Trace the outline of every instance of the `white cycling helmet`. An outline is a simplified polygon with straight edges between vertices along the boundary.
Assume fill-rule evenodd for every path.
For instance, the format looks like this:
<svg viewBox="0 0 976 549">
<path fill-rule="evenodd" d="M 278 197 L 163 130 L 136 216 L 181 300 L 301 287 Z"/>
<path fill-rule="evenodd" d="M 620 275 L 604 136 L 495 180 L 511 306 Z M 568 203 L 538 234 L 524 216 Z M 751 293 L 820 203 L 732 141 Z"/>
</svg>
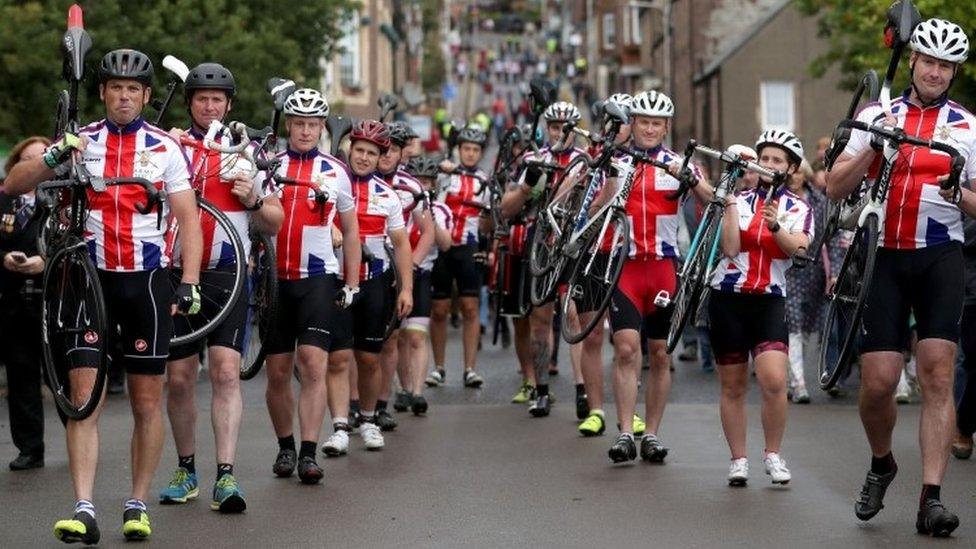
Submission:
<svg viewBox="0 0 976 549">
<path fill-rule="evenodd" d="M 289 115 L 303 117 L 317 117 L 324 118 L 328 116 L 330 111 L 328 103 L 323 95 L 319 91 L 308 88 L 301 88 L 293 92 L 287 99 L 284 105 L 284 114 Z"/>
<path fill-rule="evenodd" d="M 666 95 L 654 90 L 637 93 L 633 98 L 630 113 L 633 116 L 661 117 L 668 118 L 673 117 L 675 109 L 672 100 Z"/>
<path fill-rule="evenodd" d="M 606 101 L 609 103 L 613 103 L 621 107 L 625 108 L 629 111 L 632 107 L 633 103 L 633 98 L 630 94 L 624 93 L 615 93 L 608 97 Z"/>
<path fill-rule="evenodd" d="M 755 147 L 756 151 L 761 151 L 764 146 L 773 145 L 782 148 L 792 157 L 796 164 L 800 164 L 804 159 L 804 150 L 802 144 L 795 134 L 789 131 L 773 129 L 769 129 L 762 132 L 756 142 Z"/>
<path fill-rule="evenodd" d="M 750 147 L 742 144 L 733 144 L 727 148 L 726 152 L 734 156 L 752 161 L 755 161 L 758 157 L 756 151 Z"/>
<path fill-rule="evenodd" d="M 942 60 L 954 63 L 962 63 L 966 61 L 969 51 L 969 40 L 961 27 L 947 20 L 932 18 L 918 24 L 913 31 L 910 41 L 911 50 Z"/>
<path fill-rule="evenodd" d="M 550 105 L 545 111 L 543 115 L 546 121 L 551 122 L 555 121 L 562 122 L 578 122 L 581 118 L 581 114 L 577 107 L 571 103 L 563 101 L 559 101 Z"/>
</svg>

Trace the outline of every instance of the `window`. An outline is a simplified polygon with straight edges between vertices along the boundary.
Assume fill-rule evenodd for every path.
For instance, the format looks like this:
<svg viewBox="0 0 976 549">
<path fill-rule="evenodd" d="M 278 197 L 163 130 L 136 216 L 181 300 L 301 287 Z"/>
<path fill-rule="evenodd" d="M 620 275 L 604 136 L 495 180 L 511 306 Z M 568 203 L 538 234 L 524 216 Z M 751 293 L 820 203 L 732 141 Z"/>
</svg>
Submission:
<svg viewBox="0 0 976 549">
<path fill-rule="evenodd" d="M 346 24 L 345 32 L 339 44 L 342 52 L 339 61 L 339 69 L 340 81 L 343 86 L 353 88 L 360 88 L 361 76 L 360 53 L 360 20 L 358 12 L 354 12 Z"/>
<path fill-rule="evenodd" d="M 641 34 L 641 8 L 637 6 L 631 6 L 628 8 L 630 11 L 630 43 L 636 45 L 641 44 L 642 37 Z"/>
<path fill-rule="evenodd" d="M 615 34 L 616 30 L 614 13 L 605 13 L 603 16 L 603 30 L 602 34 L 603 38 L 603 49 L 614 49 L 616 38 Z"/>
<path fill-rule="evenodd" d="M 769 81 L 761 83 L 761 125 L 763 130 L 771 128 L 794 131 L 795 127 L 794 104 L 794 91 L 793 82 Z"/>
</svg>

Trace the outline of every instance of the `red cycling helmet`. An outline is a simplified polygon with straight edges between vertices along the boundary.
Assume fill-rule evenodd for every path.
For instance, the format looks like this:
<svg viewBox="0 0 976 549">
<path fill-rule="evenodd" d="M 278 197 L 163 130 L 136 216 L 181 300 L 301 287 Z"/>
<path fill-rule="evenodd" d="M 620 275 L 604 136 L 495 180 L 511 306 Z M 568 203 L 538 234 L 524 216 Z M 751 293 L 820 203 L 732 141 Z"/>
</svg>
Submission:
<svg viewBox="0 0 976 549">
<path fill-rule="evenodd" d="M 391 143 L 389 132 L 385 124 L 375 120 L 361 120 L 355 124 L 350 134 L 350 143 L 360 140 L 367 141 L 372 143 L 379 147 L 381 155 L 389 149 Z"/>
</svg>

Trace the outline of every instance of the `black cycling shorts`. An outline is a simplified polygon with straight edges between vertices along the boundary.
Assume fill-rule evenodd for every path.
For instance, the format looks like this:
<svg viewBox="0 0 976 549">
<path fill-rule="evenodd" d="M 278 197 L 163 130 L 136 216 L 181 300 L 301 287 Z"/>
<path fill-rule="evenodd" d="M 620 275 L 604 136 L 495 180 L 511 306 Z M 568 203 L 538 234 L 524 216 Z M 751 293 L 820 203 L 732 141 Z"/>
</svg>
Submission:
<svg viewBox="0 0 976 549">
<path fill-rule="evenodd" d="M 179 360 L 198 354 L 203 348 L 205 344 L 210 347 L 216 346 L 227 347 L 240 353 L 243 348 L 247 317 L 247 291 L 242 291 L 225 320 L 206 336 L 195 342 L 170 348 L 169 361 Z M 178 336 L 187 333 L 201 324 L 207 318 L 211 318 L 218 313 L 218 305 L 224 301 L 218 294 L 232 291 L 236 267 L 232 265 L 216 269 L 201 271 L 201 315 L 174 319 L 174 334 Z"/>
<path fill-rule="evenodd" d="M 475 261 L 474 255 L 477 250 L 477 244 L 469 244 L 467 245 L 454 246 L 445 252 L 439 253 L 432 270 L 433 299 L 450 299 L 452 292 L 452 286 L 456 283 L 459 296 L 464 297 L 480 297 L 483 274 L 481 269 Z"/>
<path fill-rule="evenodd" d="M 337 307 L 335 302 L 337 278 L 333 273 L 296 280 L 278 280 L 278 298 L 276 319 L 268 338 L 264 345 L 268 355 L 295 352 L 296 345 L 311 345 L 326 351 L 330 350 L 333 324 Z"/>
<path fill-rule="evenodd" d="M 662 308 L 655 305 L 655 298 L 659 296 L 672 298 L 675 294 L 676 282 L 676 265 L 673 258 L 662 258 L 651 257 L 639 259 L 626 259 L 617 285 L 614 289 L 609 308 L 609 320 L 613 332 L 628 329 L 639 331 L 643 330 L 644 338 L 655 340 L 667 339 L 674 307 L 670 305 Z M 604 254 L 600 254 L 596 257 L 605 265 L 609 258 Z M 601 293 L 607 290 L 598 286 Z M 593 283 L 600 285 L 597 280 Z"/>
<path fill-rule="evenodd" d="M 945 244 L 913 250 L 878 249 L 871 286 L 865 304 L 860 352 L 885 351 L 903 351 L 909 342 L 910 316 L 914 312 L 918 340 L 934 338 L 955 342 L 959 339 L 964 291 L 964 263 L 960 244 L 955 241 Z"/>
<path fill-rule="evenodd" d="M 708 305 L 710 324 L 710 339 L 717 365 L 747 363 L 751 353 L 754 359 L 760 353 L 769 350 L 787 352 L 788 336 L 785 313 L 785 297 L 767 294 L 751 294 L 722 291 L 711 289 Z"/>
<path fill-rule="evenodd" d="M 415 268 L 413 272 L 413 308 L 408 318 L 429 318 L 431 313 L 432 305 L 432 274 L 430 270 L 423 270 Z"/>
<path fill-rule="evenodd" d="M 351 308 L 352 320 L 353 348 L 355 350 L 373 353 L 380 353 L 385 340 L 387 325 L 395 305 L 395 298 L 390 288 L 394 282 L 394 275 L 392 269 L 388 269 L 381 276 L 361 282 L 359 295 Z"/>
<path fill-rule="evenodd" d="M 120 362 L 128 374 L 164 375 L 173 327 L 171 315 L 171 306 L 174 302 L 173 290 L 168 269 L 155 269 L 150 271 L 124 272 L 97 271 L 106 307 L 108 340 L 104 348 L 109 350 L 112 360 Z M 96 353 L 85 348 L 83 342 L 79 340 L 77 347 L 70 351 L 72 367 L 90 366 L 97 363 L 98 357 Z"/>
</svg>

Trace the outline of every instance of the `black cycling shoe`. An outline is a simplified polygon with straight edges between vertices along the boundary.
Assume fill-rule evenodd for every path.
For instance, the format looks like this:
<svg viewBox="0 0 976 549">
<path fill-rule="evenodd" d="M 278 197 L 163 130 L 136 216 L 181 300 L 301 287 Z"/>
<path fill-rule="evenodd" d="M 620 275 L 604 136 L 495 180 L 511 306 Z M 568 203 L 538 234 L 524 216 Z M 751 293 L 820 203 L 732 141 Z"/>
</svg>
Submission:
<svg viewBox="0 0 976 549">
<path fill-rule="evenodd" d="M 273 467 L 274 472 L 278 477 L 285 478 L 289 477 L 293 474 L 296 467 L 297 454 L 294 449 L 280 449 Z"/>
<path fill-rule="evenodd" d="M 589 406 L 586 394 L 579 394 L 576 398 L 576 413 L 577 419 L 581 421 L 585 419 L 589 414 Z"/>
<path fill-rule="evenodd" d="M 298 474 L 300 481 L 304 484 L 318 484 L 324 476 L 324 471 L 317 463 L 314 457 L 305 455 L 299 460 L 298 467 Z"/>
<path fill-rule="evenodd" d="M 411 410 L 414 415 L 422 415 L 426 413 L 428 409 L 428 403 L 423 395 L 412 396 Z"/>
<path fill-rule="evenodd" d="M 539 395 L 529 407 L 529 413 L 534 417 L 545 417 L 550 414 L 551 406 L 551 397 L 547 394 L 545 395 Z"/>
<path fill-rule="evenodd" d="M 392 431 L 396 429 L 398 425 L 398 423 L 386 409 L 377 411 L 375 418 L 375 423 L 380 427 L 381 431 Z"/>
<path fill-rule="evenodd" d="M 641 439 L 640 450 L 640 455 L 642 460 L 654 463 L 663 463 L 670 450 L 663 446 L 658 438 L 652 435 L 646 435 Z"/>
<path fill-rule="evenodd" d="M 405 412 L 410 408 L 413 396 L 409 392 L 405 391 L 399 391 L 396 395 L 395 401 L 393 405 L 394 410 L 398 412 Z"/>
<path fill-rule="evenodd" d="M 22 453 L 9 463 L 9 470 L 16 471 L 26 470 L 44 467 L 44 460 L 43 455 L 35 455 Z"/>
<path fill-rule="evenodd" d="M 886 490 L 895 477 L 898 468 L 894 468 L 890 473 L 884 474 L 878 474 L 868 471 L 865 482 L 855 504 L 855 514 L 860 520 L 865 521 L 869 520 L 876 515 L 884 508 L 883 501 Z"/>
<path fill-rule="evenodd" d="M 637 456 L 637 448 L 632 434 L 628 433 L 621 433 L 617 438 L 609 450 L 608 453 L 609 458 L 615 463 L 635 460 Z"/>
<path fill-rule="evenodd" d="M 348 422 L 348 426 L 353 433 L 361 425 L 362 419 L 361 415 L 359 411 L 351 411 L 349 415 Z"/>
<path fill-rule="evenodd" d="M 919 534 L 929 535 L 935 537 L 948 537 L 959 525 L 959 520 L 957 516 L 946 509 L 944 505 L 939 500 L 931 499 L 927 499 L 918 512 L 916 524 L 916 528 Z"/>
</svg>

